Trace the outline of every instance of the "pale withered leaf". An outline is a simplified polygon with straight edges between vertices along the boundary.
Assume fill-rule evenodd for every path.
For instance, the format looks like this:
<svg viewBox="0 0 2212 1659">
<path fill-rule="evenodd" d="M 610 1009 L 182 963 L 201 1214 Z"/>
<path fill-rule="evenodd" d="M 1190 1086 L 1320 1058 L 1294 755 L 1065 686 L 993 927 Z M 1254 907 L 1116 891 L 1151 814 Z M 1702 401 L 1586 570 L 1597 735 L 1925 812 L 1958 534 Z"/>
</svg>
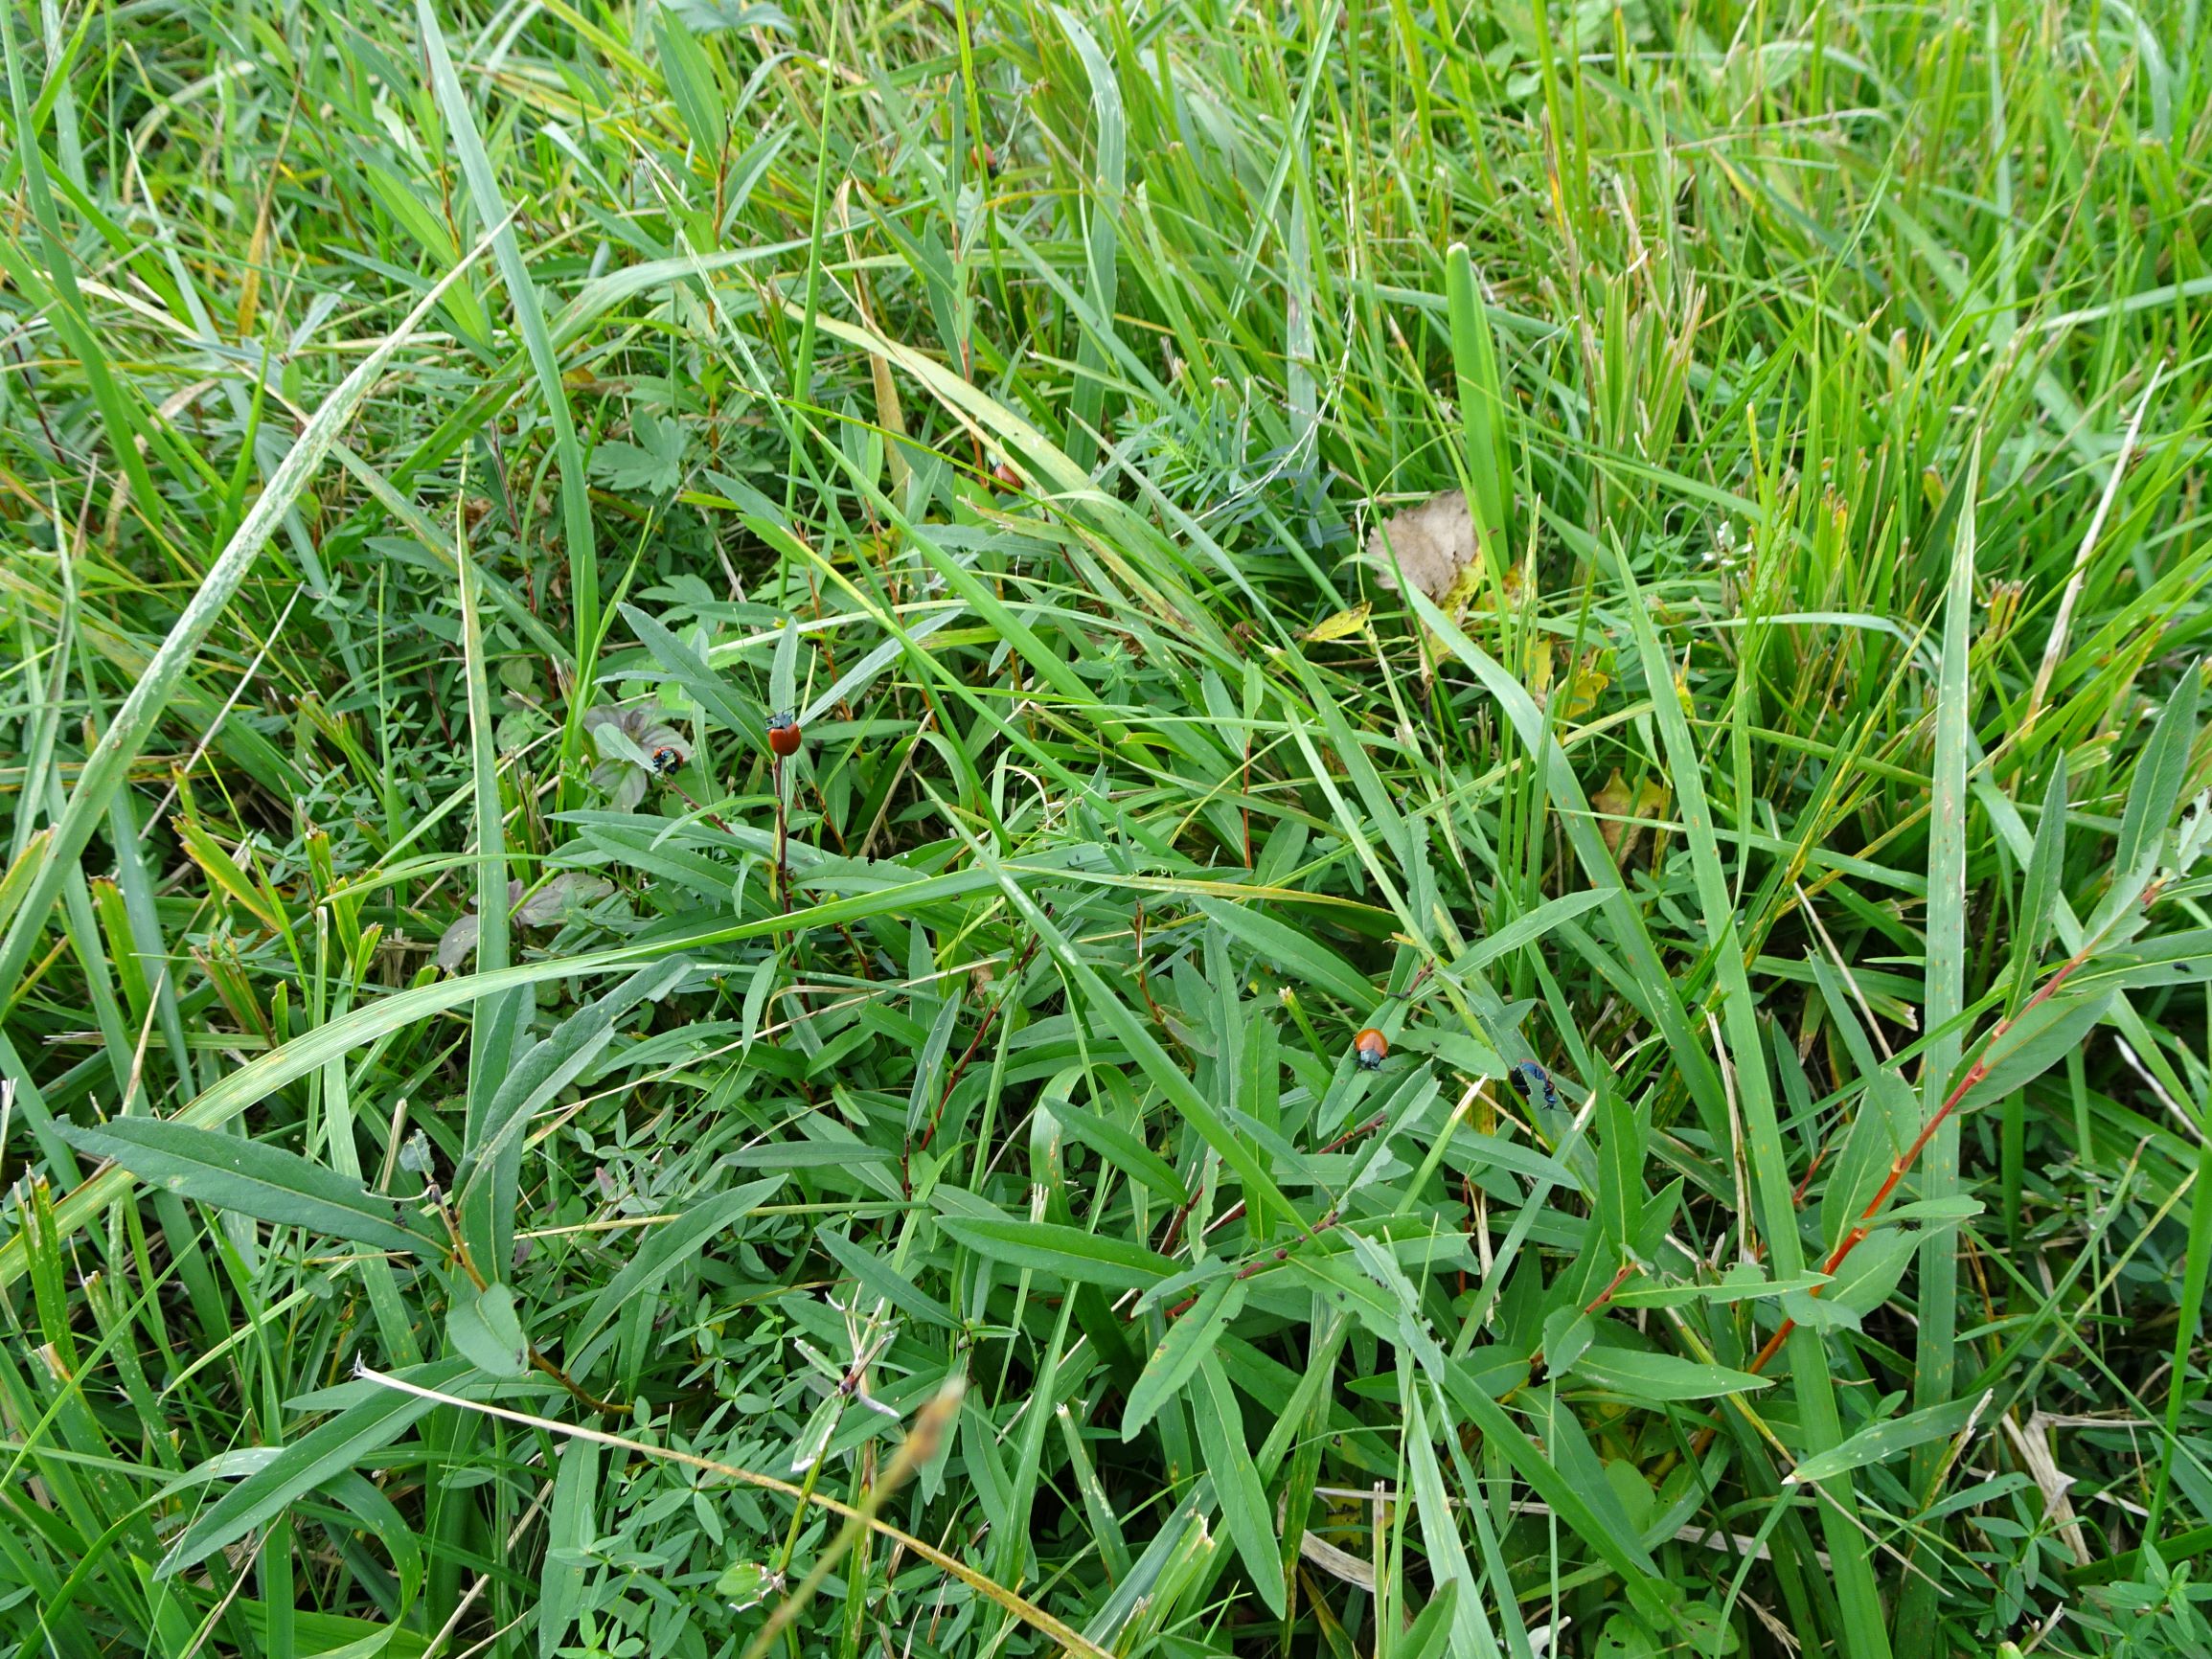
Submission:
<svg viewBox="0 0 2212 1659">
<path fill-rule="evenodd" d="M 1387 590 L 1396 591 L 1399 584 L 1392 567 L 1392 557 L 1408 580 L 1433 601 L 1441 601 L 1477 557 L 1478 546 L 1472 518 L 1464 491 L 1451 489 L 1384 520 L 1368 537 L 1368 557 L 1380 573 L 1379 581 Z"/>
</svg>

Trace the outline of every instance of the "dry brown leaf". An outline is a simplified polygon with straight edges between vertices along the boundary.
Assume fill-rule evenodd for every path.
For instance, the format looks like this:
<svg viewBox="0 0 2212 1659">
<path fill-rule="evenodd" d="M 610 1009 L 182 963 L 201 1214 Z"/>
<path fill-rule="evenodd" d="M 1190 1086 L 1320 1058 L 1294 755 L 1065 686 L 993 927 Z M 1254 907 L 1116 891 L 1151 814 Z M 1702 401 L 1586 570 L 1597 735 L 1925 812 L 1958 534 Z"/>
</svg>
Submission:
<svg viewBox="0 0 2212 1659">
<path fill-rule="evenodd" d="M 1369 535 L 1368 556 L 1380 572 L 1379 582 L 1387 591 L 1397 591 L 1399 584 L 1392 561 L 1410 582 L 1433 601 L 1442 602 L 1464 571 L 1476 562 L 1478 552 L 1476 532 L 1464 491 L 1452 489 L 1386 519 Z"/>
<path fill-rule="evenodd" d="M 1591 796 L 1591 804 L 1599 818 L 1599 831 L 1609 852 L 1619 856 L 1624 837 L 1631 827 L 1627 821 L 1635 801 L 1619 767 L 1615 767 L 1605 784 Z"/>
<path fill-rule="evenodd" d="M 1599 830 L 1605 843 L 1619 862 L 1626 863 L 1633 856 L 1646 829 L 1664 819 L 1671 805 L 1671 791 L 1661 783 L 1645 777 L 1630 790 L 1620 769 L 1615 768 L 1605 785 L 1592 796 L 1592 806 L 1600 816 Z"/>
</svg>

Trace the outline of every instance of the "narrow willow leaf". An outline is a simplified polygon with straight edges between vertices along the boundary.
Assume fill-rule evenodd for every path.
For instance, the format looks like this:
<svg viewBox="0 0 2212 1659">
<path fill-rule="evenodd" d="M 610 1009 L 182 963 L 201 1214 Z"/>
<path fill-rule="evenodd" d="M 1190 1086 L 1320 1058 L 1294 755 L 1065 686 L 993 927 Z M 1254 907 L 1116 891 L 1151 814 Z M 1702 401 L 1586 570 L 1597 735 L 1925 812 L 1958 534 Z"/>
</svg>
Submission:
<svg viewBox="0 0 2212 1659">
<path fill-rule="evenodd" d="M 2174 820 L 2176 807 L 2188 774 L 2195 737 L 2199 676 L 2195 670 L 2182 673 L 2138 759 L 2124 807 L 2113 858 L 2114 870 L 2126 874 L 2155 857 Z"/>
<path fill-rule="evenodd" d="M 1310 935 L 1256 909 L 1215 899 L 1200 899 L 1197 907 L 1213 921 L 1291 975 L 1342 998 L 1357 1010 L 1364 1010 L 1376 996 L 1374 986 L 1334 951 Z"/>
<path fill-rule="evenodd" d="M 1208 1352 L 1199 1358 L 1192 1404 L 1201 1444 L 1229 1533 L 1268 1610 L 1281 1617 L 1286 1607 L 1285 1587 L 1271 1511 L 1245 1440 L 1242 1410 L 1218 1356 Z"/>
<path fill-rule="evenodd" d="M 1156 1412 L 1187 1384 L 1243 1305 L 1249 1283 L 1224 1272 L 1200 1293 L 1196 1304 L 1171 1324 L 1165 1337 L 1149 1357 L 1135 1388 L 1129 1392 L 1120 1433 L 1125 1443 L 1135 1438 Z"/>
<path fill-rule="evenodd" d="M 979 1253 L 1016 1267 L 1052 1273 L 1069 1281 L 1119 1289 L 1143 1289 L 1174 1270 L 1175 1262 L 1141 1245 L 1056 1223 L 941 1216 L 938 1224 L 948 1236 Z"/>
<path fill-rule="evenodd" d="M 181 1195 L 269 1222 L 299 1226 L 322 1235 L 353 1240 L 376 1249 L 428 1255 L 433 1242 L 404 1226 L 402 1208 L 392 1199 L 369 1193 L 362 1183 L 286 1150 L 239 1136 L 158 1119 L 131 1117 L 113 1120 L 97 1129 L 62 1125 L 59 1133 L 81 1152 L 110 1160 L 148 1182 Z"/>
<path fill-rule="evenodd" d="M 2070 1052 L 2076 1051 L 2111 1010 L 2112 992 L 2093 989 L 2078 995 L 2057 994 L 2030 1010 L 2014 1024 L 1992 1039 L 1983 1057 L 1987 1072 L 1972 1097 L 1973 1105 L 1987 1107 L 2029 1083 Z"/>
<path fill-rule="evenodd" d="M 1092 1148 L 1125 1173 L 1135 1177 L 1167 1200 L 1177 1205 L 1191 1202 L 1191 1193 L 1174 1169 L 1132 1133 L 1097 1113 L 1069 1106 L 1058 1113 L 1068 1134 Z"/>
<path fill-rule="evenodd" d="M 1962 1398 L 1871 1424 L 1827 1451 L 1805 1460 L 1784 1478 L 1786 1484 L 1822 1480 L 1861 1466 L 1881 1462 L 1919 1445 L 1950 1439 L 1968 1430 L 1993 1401 L 1995 1390 L 1985 1390 L 1980 1396 Z"/>
<path fill-rule="evenodd" d="M 439 1402 L 417 1395 L 378 1389 L 281 1448 L 207 1509 L 161 1559 L 154 1576 L 166 1579 L 193 1566 L 261 1527 L 306 1493 L 391 1443 Z M 411 1370 L 403 1377 L 418 1386 L 446 1390 L 469 1375 L 467 1362 L 449 1358 Z"/>
<path fill-rule="evenodd" d="M 2050 929 L 2064 862 L 2067 783 L 2065 760 L 2063 751 L 2056 759 L 2046 789 L 2023 884 L 2013 943 L 2015 958 L 2006 1010 L 2008 1017 L 2016 1012 L 2025 997 Z"/>
<path fill-rule="evenodd" d="M 1721 1366 L 1691 1361 L 1676 1356 L 1615 1347 L 1590 1347 L 1577 1360 L 1570 1375 L 1576 1380 L 1652 1404 L 1700 1399 L 1755 1391 L 1772 1386 L 1772 1379 Z"/>
</svg>

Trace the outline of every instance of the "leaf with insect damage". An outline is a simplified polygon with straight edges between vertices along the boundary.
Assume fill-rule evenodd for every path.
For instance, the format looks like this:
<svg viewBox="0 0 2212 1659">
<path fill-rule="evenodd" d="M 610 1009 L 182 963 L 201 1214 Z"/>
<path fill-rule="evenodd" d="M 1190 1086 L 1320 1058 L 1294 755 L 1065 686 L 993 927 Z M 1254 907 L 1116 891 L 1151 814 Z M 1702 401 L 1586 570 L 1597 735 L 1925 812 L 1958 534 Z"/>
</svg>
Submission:
<svg viewBox="0 0 2212 1659">
<path fill-rule="evenodd" d="M 513 1379 L 528 1375 L 529 1349 L 511 1292 L 505 1284 L 491 1284 L 479 1290 L 467 1289 L 456 1297 L 447 1314 L 447 1334 L 453 1350 L 488 1375 Z"/>
<path fill-rule="evenodd" d="M 586 905 L 614 892 L 612 882 L 580 872 L 562 872 L 524 898 L 525 883 L 518 878 L 509 882 L 508 900 L 514 921 L 523 926 L 541 926 L 569 919 Z M 442 933 L 435 957 L 439 968 L 456 971 L 475 950 L 481 933 L 481 918 L 473 910 L 457 919 Z"/>
<path fill-rule="evenodd" d="M 603 760 L 589 776 L 593 786 L 609 792 L 614 808 L 628 812 L 642 800 L 652 779 L 679 769 L 691 760 L 691 744 L 651 707 L 623 709 L 601 705 L 586 712 L 582 720 Z"/>
</svg>

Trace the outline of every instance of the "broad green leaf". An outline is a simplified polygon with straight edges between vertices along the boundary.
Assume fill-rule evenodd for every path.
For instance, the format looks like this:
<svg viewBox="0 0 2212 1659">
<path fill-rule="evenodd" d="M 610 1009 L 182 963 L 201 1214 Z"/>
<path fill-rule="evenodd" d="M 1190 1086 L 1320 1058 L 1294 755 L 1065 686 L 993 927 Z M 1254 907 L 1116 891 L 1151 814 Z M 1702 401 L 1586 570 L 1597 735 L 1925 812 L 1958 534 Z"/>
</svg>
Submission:
<svg viewBox="0 0 2212 1659">
<path fill-rule="evenodd" d="M 398 1390 L 378 1389 L 281 1448 L 207 1509 L 168 1552 L 155 1569 L 156 1578 L 167 1578 L 191 1567 L 265 1524 L 298 1498 L 392 1443 L 439 1402 Z M 405 1380 L 425 1388 L 447 1390 L 470 1373 L 465 1360 L 445 1359 L 400 1374 Z"/>
<path fill-rule="evenodd" d="M 764 747 L 765 732 L 763 718 L 745 709 L 705 659 L 652 616 L 632 604 L 623 603 L 618 608 L 652 659 L 727 730 L 740 736 L 755 750 Z"/>
<path fill-rule="evenodd" d="M 949 1308 L 866 1247 L 844 1238 L 833 1223 L 825 1223 L 816 1231 L 816 1241 L 870 1293 L 880 1297 L 908 1316 L 944 1329 L 955 1329 L 958 1323 Z"/>
<path fill-rule="evenodd" d="M 1132 1441 L 1159 1409 L 1188 1382 L 1244 1303 L 1249 1283 L 1224 1272 L 1200 1292 L 1195 1305 L 1171 1323 L 1167 1334 L 1150 1355 L 1138 1382 L 1129 1395 L 1120 1431 L 1124 1442 Z"/>
<path fill-rule="evenodd" d="M 1468 247 L 1456 241 L 1448 251 L 1446 264 L 1448 311 L 1464 435 L 1466 471 L 1473 518 L 1482 534 L 1486 556 L 1498 567 L 1513 557 L 1508 514 L 1516 492 L 1509 466 L 1512 415 L 1504 394 L 1490 317 L 1474 276 Z"/>
<path fill-rule="evenodd" d="M 953 1239 L 986 1256 L 1019 1268 L 1051 1273 L 1072 1282 L 1120 1289 L 1142 1289 L 1175 1270 L 1176 1262 L 1139 1244 L 1057 1223 L 948 1216 L 939 1217 L 938 1225 Z"/>
<path fill-rule="evenodd" d="M 2113 860 L 2116 873 L 2131 873 L 2156 855 L 2175 818 L 2176 806 L 2188 774 L 2195 736 L 2200 674 L 2193 670 L 2178 675 L 2177 684 L 2136 762 L 2123 812 Z"/>
<path fill-rule="evenodd" d="M 1989 1407 L 1995 1391 L 1987 1389 L 1979 1397 L 1965 1398 L 1870 1424 L 1827 1451 L 1801 1461 L 1796 1468 L 1784 1477 L 1786 1483 L 1821 1480 L 1868 1465 L 1883 1462 L 1910 1448 L 1937 1441 L 1948 1440 L 1965 1431 Z"/>
<path fill-rule="evenodd" d="M 1363 1013 L 1377 997 L 1376 988 L 1334 951 L 1310 935 L 1252 907 L 1215 899 L 1200 899 L 1197 908 L 1225 930 L 1292 976 L 1328 990 Z"/>
<path fill-rule="evenodd" d="M 2031 1081 L 2069 1053 L 2079 1049 L 2090 1033 L 2109 1014 L 2112 999 L 2110 990 L 2091 988 L 2074 995 L 2063 990 L 2024 1012 L 2016 1023 L 1993 1038 L 1981 1059 L 1988 1072 L 1964 1103 L 1987 1108 Z"/>
<path fill-rule="evenodd" d="M 1852 1108 L 1852 1118 L 1827 1181 L 1819 1208 L 1821 1237 L 1826 1249 L 1832 1250 L 1858 1221 L 1895 1165 L 1918 1134 L 1921 1096 L 1893 1067 L 1883 1066 L 1873 1074 L 1859 1101 Z"/>
<path fill-rule="evenodd" d="M 1596 1207 L 1609 1248 L 1624 1255 L 1632 1254 L 1642 1224 L 1647 1196 L 1643 1176 L 1644 1157 L 1643 1126 L 1632 1104 L 1615 1088 L 1602 1087 L 1599 1092 L 1602 1140 L 1598 1148 L 1598 1186 Z"/>
<path fill-rule="evenodd" d="M 1874 1229 L 1837 1267 L 1831 1284 L 1822 1291 L 1819 1299 L 1862 1316 L 1883 1304 L 1896 1287 L 1923 1233 L 1905 1227 L 1881 1226 Z M 1933 1228 L 1926 1230 L 1932 1235 L 1942 1230 Z"/>
<path fill-rule="evenodd" d="M 1129 1131 L 1096 1113 L 1070 1106 L 1059 1109 L 1058 1115 L 1071 1137 L 1086 1145 L 1126 1174 L 1132 1175 L 1174 1204 L 1189 1203 L 1191 1194 L 1172 1167 Z"/>
<path fill-rule="evenodd" d="M 157 1118 L 117 1118 L 97 1129 L 61 1125 L 61 1135 L 81 1152 L 112 1161 L 150 1183 L 191 1198 L 266 1221 L 299 1226 L 323 1235 L 350 1239 L 377 1249 L 425 1255 L 434 1253 L 432 1241 L 404 1225 L 404 1209 L 393 1199 L 370 1194 L 361 1183 L 286 1150 L 241 1137 Z"/>
<path fill-rule="evenodd" d="M 529 1346 L 514 1307 L 513 1295 L 506 1285 L 494 1283 L 479 1290 L 470 1288 L 457 1295 L 447 1314 L 447 1335 L 456 1351 L 479 1370 L 490 1375 L 508 1378 L 521 1377 L 529 1372 Z"/>
<path fill-rule="evenodd" d="M 1596 1318 L 1579 1307 L 1570 1305 L 1554 1310 L 1545 1320 L 1542 1332 L 1541 1353 L 1545 1367 L 1555 1374 L 1567 1372 L 1590 1347 L 1596 1335 Z"/>
<path fill-rule="evenodd" d="M 1610 896 L 1603 890 L 1593 889 L 1551 899 L 1519 916 L 1496 932 L 1484 936 L 1451 965 L 1454 972 L 1471 972 L 1534 943 L 1562 924 L 1606 902 Z"/>
<path fill-rule="evenodd" d="M 570 1629 L 584 1588 L 588 1570 L 586 1554 L 597 1537 L 601 1449 L 595 1442 L 578 1439 L 561 1445 L 547 1530 L 547 1547 L 539 1571 L 538 1602 L 536 1611 L 538 1659 L 555 1659 Z"/>
<path fill-rule="evenodd" d="M 1592 1347 L 1585 1351 L 1572 1369 L 1572 1379 L 1653 1404 L 1709 1398 L 1772 1387 L 1772 1379 L 1721 1366 L 1697 1362 L 1672 1355 L 1615 1347 Z"/>
<path fill-rule="evenodd" d="M 696 159 L 703 166 L 716 166 L 728 133 L 728 122 L 711 57 L 672 7 L 658 4 L 651 9 L 653 32 L 660 54 L 663 78 L 694 147 Z"/>
<path fill-rule="evenodd" d="M 1210 1352 L 1200 1355 L 1192 1406 L 1205 1458 L 1231 1536 L 1267 1608 L 1281 1617 L 1286 1605 L 1284 1580 L 1272 1513 L 1245 1439 L 1242 1410 L 1218 1356 Z"/>
<path fill-rule="evenodd" d="M 1498 1651 L 1459 1532 L 1459 1525 L 1444 1483 L 1421 1390 L 1415 1386 L 1411 1355 L 1401 1355 L 1400 1374 L 1404 1383 L 1406 1455 L 1416 1520 L 1439 1595 L 1451 1605 L 1451 1652 L 1474 1659 L 1496 1659 Z M 1429 1388 L 1441 1397 L 1441 1388 L 1430 1378 Z"/>
<path fill-rule="evenodd" d="M 1452 1650 L 1459 1596 L 1463 1580 L 1455 1578 L 1443 1580 L 1401 1636 L 1395 1639 L 1390 1649 L 1391 1659 L 1442 1659 Z"/>
<path fill-rule="evenodd" d="M 1640 1284 L 1634 1280 L 1613 1296 L 1612 1305 L 1625 1307 L 1682 1306 L 1695 1301 L 1724 1303 L 1777 1297 L 1816 1287 L 1827 1283 L 1826 1275 L 1811 1271 L 1787 1280 L 1768 1280 L 1755 1265 L 1740 1262 L 1726 1270 L 1717 1283 L 1706 1284 L 1659 1285 Z"/>
<path fill-rule="evenodd" d="M 1666 1650 L 1665 1646 L 1644 1622 L 1630 1613 L 1616 1612 L 1609 1616 L 1597 1636 L 1592 1650 L 1593 1659 L 1661 1659 Z"/>
</svg>

